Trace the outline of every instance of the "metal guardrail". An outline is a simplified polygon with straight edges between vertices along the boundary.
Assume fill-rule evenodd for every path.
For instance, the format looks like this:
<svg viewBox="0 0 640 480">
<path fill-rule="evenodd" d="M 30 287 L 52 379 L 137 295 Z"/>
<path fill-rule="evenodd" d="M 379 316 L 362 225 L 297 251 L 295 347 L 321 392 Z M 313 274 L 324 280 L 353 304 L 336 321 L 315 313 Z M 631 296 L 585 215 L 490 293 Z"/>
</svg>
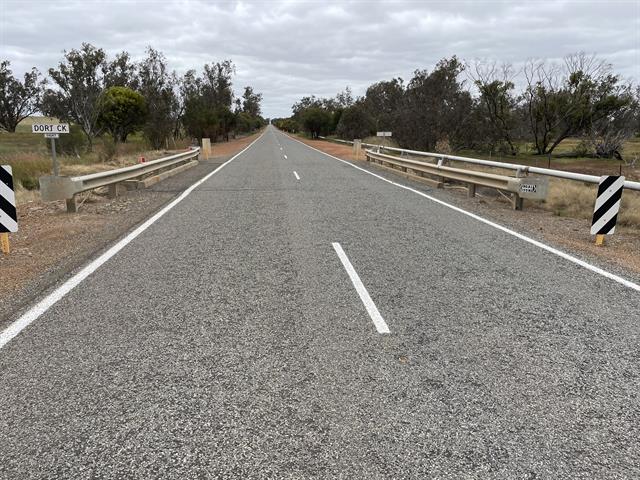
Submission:
<svg viewBox="0 0 640 480">
<path fill-rule="evenodd" d="M 424 179 L 435 186 L 441 187 L 444 178 L 467 184 L 468 194 L 471 197 L 475 196 L 477 185 L 513 193 L 512 204 L 515 210 L 523 209 L 523 198 L 539 200 L 545 199 L 548 191 L 548 179 L 539 177 L 518 176 L 514 177 L 445 166 L 383 154 L 369 150 L 365 150 L 366 160 L 379 163 L 386 168 L 399 169 L 407 175 L 413 177 L 422 177 L 426 174 L 438 178 L 438 180 Z"/>
<path fill-rule="evenodd" d="M 147 174 L 157 172 L 161 170 L 193 159 L 197 159 L 200 153 L 200 147 L 194 147 L 188 151 L 127 167 L 75 177 L 55 176 L 44 176 L 39 178 L 41 196 L 44 201 L 66 200 L 68 211 L 72 212 L 76 211 L 75 198 L 77 194 L 98 188 L 108 186 L 112 189 L 109 194 L 114 196 L 117 192 L 117 184 L 128 180 L 132 180 Z"/>
<path fill-rule="evenodd" d="M 599 184 L 600 180 L 600 176 L 530 166 L 520 164 L 508 163 L 443 154 L 437 153 L 418 151 L 393 147 L 383 146 L 374 144 L 360 143 L 364 147 L 374 148 L 391 152 L 397 152 L 415 156 L 432 158 L 439 161 L 444 160 L 455 161 L 522 172 L 524 174 L 531 173 L 587 183 Z M 640 182 L 627 180 L 624 184 L 624 188 L 631 190 L 640 191 Z M 324 140 L 353 145 L 354 141 L 348 141 L 323 137 L 318 137 Z"/>
</svg>

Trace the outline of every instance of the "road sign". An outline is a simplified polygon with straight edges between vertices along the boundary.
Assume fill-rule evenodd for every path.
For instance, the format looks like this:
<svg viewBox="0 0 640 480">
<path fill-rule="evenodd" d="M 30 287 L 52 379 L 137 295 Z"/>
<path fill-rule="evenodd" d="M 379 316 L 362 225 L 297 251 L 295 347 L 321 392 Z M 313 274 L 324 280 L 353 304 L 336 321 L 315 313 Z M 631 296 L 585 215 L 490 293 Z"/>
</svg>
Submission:
<svg viewBox="0 0 640 480">
<path fill-rule="evenodd" d="M 600 179 L 597 197 L 594 209 L 591 231 L 591 235 L 609 235 L 614 233 L 622 195 L 625 180 L 625 176 L 602 176 Z"/>
<path fill-rule="evenodd" d="M 379 131 L 381 132 L 377 132 L 377 136 L 380 137 L 390 137 L 392 136 L 392 132 L 385 132 Z"/>
<path fill-rule="evenodd" d="M 12 173 L 12 167 L 8 165 L 0 165 L 0 234 L 18 231 L 17 215 L 15 197 Z"/>
<path fill-rule="evenodd" d="M 59 175 L 59 168 L 56 153 L 55 139 L 59 138 L 59 134 L 69 134 L 69 123 L 59 123 L 57 124 L 32 124 L 32 133 L 37 133 L 44 134 L 44 137 L 51 139 L 51 148 L 53 168 L 54 177 Z"/>
<path fill-rule="evenodd" d="M 69 124 L 65 123 L 61 123 L 57 124 L 32 124 L 32 133 L 45 133 L 43 134 L 52 133 L 56 133 L 60 134 L 61 133 L 65 134 L 69 133 Z"/>
</svg>

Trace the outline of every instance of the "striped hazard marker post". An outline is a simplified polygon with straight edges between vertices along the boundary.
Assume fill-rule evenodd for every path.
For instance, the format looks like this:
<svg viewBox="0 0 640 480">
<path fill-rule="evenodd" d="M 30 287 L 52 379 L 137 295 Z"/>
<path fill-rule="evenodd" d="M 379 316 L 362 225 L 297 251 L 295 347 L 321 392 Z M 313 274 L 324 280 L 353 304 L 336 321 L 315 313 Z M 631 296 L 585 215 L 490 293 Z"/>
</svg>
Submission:
<svg viewBox="0 0 640 480">
<path fill-rule="evenodd" d="M 3 253 L 8 254 L 10 251 L 8 233 L 12 233 L 17 232 L 18 228 L 15 195 L 13 184 L 12 170 L 10 166 L 6 165 L 0 165 L 0 247 Z"/>
<path fill-rule="evenodd" d="M 604 244 L 605 235 L 614 234 L 617 217 L 620 207 L 621 199 L 625 180 L 625 176 L 602 176 L 600 179 L 597 197 L 594 210 L 591 230 L 591 234 L 596 236 L 596 245 L 601 246 Z"/>
</svg>

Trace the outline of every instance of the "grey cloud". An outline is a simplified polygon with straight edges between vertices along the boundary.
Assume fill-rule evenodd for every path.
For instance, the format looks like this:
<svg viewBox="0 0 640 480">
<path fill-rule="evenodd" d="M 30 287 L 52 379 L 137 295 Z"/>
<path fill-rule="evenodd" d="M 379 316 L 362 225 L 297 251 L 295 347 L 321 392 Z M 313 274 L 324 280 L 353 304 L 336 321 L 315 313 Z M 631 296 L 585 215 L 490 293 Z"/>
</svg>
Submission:
<svg viewBox="0 0 640 480">
<path fill-rule="evenodd" d="M 640 1 L 511 2 L 505 1 L 396 2 L 346 2 L 292 1 L 214 2 L 202 0 L 164 1 L 125 1 L 67 0 L 63 2 L 0 0 L 0 58 L 11 60 L 14 71 L 20 73 L 34 66 L 43 71 L 59 62 L 62 50 L 75 48 L 85 41 L 104 48 L 112 55 L 125 49 L 140 59 L 148 45 L 163 51 L 174 69 L 182 73 L 190 68 L 200 69 L 205 62 L 231 58 L 237 66 L 236 88 L 251 85 L 264 94 L 264 113 L 268 116 L 288 116 L 291 104 L 303 95 L 332 95 L 350 85 L 356 94 L 363 94 L 369 83 L 398 76 L 408 79 L 415 69 L 431 69 L 439 59 L 455 54 L 464 59 L 486 58 L 512 62 L 517 66 L 531 57 L 559 59 L 565 54 L 580 51 L 598 54 L 613 63 L 616 72 L 635 81 L 640 78 Z"/>
</svg>

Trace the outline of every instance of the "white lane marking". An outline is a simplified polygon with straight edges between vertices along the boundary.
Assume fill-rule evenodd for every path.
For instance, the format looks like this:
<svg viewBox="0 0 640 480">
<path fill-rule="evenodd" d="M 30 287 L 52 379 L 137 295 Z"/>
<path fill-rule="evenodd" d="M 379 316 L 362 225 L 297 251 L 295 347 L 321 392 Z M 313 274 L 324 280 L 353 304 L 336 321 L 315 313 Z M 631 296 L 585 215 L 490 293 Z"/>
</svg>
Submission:
<svg viewBox="0 0 640 480">
<path fill-rule="evenodd" d="M 531 244 L 591 271 L 639 292 L 640 292 L 640 285 L 639 285 L 562 251 L 538 241 L 472 213 L 407 186 L 393 181 L 376 174 L 342 159 L 326 153 L 314 147 L 308 145 L 292 137 L 288 137 L 309 148 L 329 157 L 344 163 L 352 167 L 393 185 L 412 192 L 455 211 L 463 214 Z"/>
<path fill-rule="evenodd" d="M 293 172 L 293 173 L 296 179 L 299 180 L 300 180 L 300 178 L 296 171 Z"/>
<path fill-rule="evenodd" d="M 264 133 L 240 152 L 185 190 L 182 194 L 105 252 L 96 259 L 92 261 L 76 274 L 31 308 L 0 333 L 0 349 L 3 347 L 24 329 L 37 319 L 84 280 L 162 217 L 182 201 L 199 186 L 235 159 L 241 155 L 263 137 Z"/>
<path fill-rule="evenodd" d="M 339 243 L 334 242 L 332 245 L 348 274 L 354 286 L 373 322 L 376 328 L 379 333 L 390 333 L 389 327 L 381 315 L 362 282 L 359 276 L 350 262 L 347 256 Z"/>
<path fill-rule="evenodd" d="M 287 159 L 288 159 L 287 155 L 285 153 L 284 158 Z"/>
</svg>

